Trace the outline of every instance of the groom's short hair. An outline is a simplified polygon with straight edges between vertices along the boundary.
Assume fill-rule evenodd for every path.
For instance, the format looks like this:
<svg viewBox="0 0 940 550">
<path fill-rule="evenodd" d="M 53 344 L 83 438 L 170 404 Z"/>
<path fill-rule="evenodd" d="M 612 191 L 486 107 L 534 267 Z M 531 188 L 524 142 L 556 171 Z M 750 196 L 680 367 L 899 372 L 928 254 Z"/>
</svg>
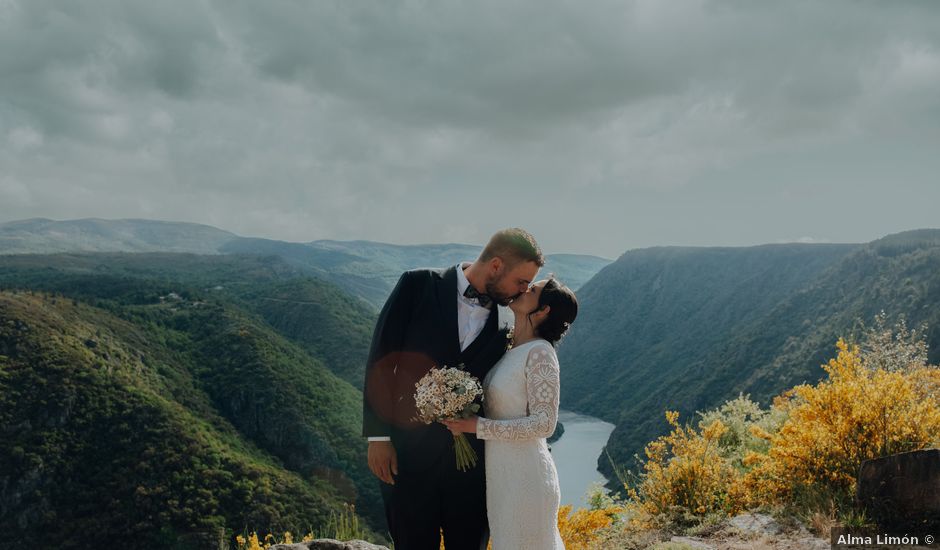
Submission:
<svg viewBox="0 0 940 550">
<path fill-rule="evenodd" d="M 493 235 L 481 253 L 479 259 L 483 262 L 489 261 L 495 257 L 499 257 L 510 267 L 522 262 L 531 261 L 540 267 L 544 266 L 545 261 L 541 250 L 534 237 L 524 229 L 518 228 L 510 228 L 499 231 Z"/>
</svg>

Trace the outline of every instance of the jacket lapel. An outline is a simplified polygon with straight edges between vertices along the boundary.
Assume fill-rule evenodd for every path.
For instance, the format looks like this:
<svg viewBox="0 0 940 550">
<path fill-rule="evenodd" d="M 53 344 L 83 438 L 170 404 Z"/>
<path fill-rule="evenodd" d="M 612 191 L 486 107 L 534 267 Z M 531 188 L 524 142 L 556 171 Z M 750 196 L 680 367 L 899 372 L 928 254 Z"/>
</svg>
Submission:
<svg viewBox="0 0 940 550">
<path fill-rule="evenodd" d="M 437 295 L 443 324 L 442 328 L 444 340 L 447 344 L 445 349 L 447 356 L 456 359 L 460 353 L 460 346 L 457 322 L 457 282 L 456 265 L 444 271 L 442 278 L 437 281 Z"/>
</svg>

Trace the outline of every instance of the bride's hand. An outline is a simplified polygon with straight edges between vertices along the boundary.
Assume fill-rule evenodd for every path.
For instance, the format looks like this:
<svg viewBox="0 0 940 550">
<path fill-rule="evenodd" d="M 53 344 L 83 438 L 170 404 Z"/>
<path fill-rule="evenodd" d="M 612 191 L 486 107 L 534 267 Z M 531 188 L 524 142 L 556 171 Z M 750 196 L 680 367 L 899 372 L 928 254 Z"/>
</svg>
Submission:
<svg viewBox="0 0 940 550">
<path fill-rule="evenodd" d="M 461 433 L 476 433 L 476 428 L 478 416 L 475 415 L 468 418 L 462 419 L 455 419 L 439 421 L 443 424 L 455 435 L 459 435 Z"/>
</svg>

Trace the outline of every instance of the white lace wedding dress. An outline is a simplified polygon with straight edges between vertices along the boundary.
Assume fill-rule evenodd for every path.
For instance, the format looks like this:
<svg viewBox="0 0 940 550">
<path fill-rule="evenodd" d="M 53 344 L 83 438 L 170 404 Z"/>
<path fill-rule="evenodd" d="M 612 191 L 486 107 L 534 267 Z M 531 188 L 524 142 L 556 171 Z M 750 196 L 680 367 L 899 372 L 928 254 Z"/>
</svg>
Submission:
<svg viewBox="0 0 940 550">
<path fill-rule="evenodd" d="M 559 402 L 559 367 L 554 348 L 545 340 L 537 339 L 510 349 L 489 372 L 482 383 L 484 391 L 484 415 L 477 421 L 477 437 L 485 441 L 486 504 L 493 550 L 517 550 L 522 549 L 559 550 L 565 548 L 557 527 L 560 492 L 556 468 L 546 442 L 556 427 Z"/>
</svg>

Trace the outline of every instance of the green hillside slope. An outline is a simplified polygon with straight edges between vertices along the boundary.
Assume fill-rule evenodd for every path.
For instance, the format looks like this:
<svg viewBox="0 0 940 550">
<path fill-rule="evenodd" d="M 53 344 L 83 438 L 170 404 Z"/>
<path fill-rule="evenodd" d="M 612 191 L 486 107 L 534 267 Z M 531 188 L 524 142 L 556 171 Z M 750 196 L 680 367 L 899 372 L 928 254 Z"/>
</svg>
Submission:
<svg viewBox="0 0 940 550">
<path fill-rule="evenodd" d="M 40 293 L 0 291 L 0 440 L 0 526 L 22 546 L 88 548 L 107 540 L 128 540 L 133 547 L 171 547 L 180 533 L 223 526 L 238 533 L 245 526 L 301 531 L 323 525 L 331 511 L 356 498 L 355 467 L 349 464 L 362 460 L 353 423 L 358 409 L 355 391 L 310 361 L 298 360 L 292 372 L 283 363 L 299 358 L 281 354 L 287 346 L 264 342 L 264 330 L 247 323 L 232 333 L 205 328 L 206 344 L 220 344 L 225 350 L 216 361 L 198 365 L 190 359 L 201 354 L 179 330 L 147 328 L 81 302 Z M 179 319 L 178 312 L 166 312 L 168 322 Z"/>
<path fill-rule="evenodd" d="M 371 308 L 327 282 L 307 276 L 305 271 L 291 266 L 279 256 L 239 255 L 205 255 L 160 253 L 87 253 L 83 254 L 25 255 L 0 256 L 0 286 L 61 292 L 91 301 L 112 300 L 153 303 L 172 292 L 188 297 L 195 292 L 232 303 L 266 321 L 283 336 L 301 345 L 307 353 L 320 360 L 335 373 L 359 389 L 375 315 Z"/>
<path fill-rule="evenodd" d="M 351 379 L 361 375 L 358 357 L 363 356 L 371 331 L 372 313 L 328 283 L 299 277 L 275 258 L 223 256 L 94 254 L 90 255 L 13 256 L 0 259 L 0 288 L 6 288 L 2 326 L 12 327 L 3 342 L 3 388 L 5 444 L 0 460 L 18 464 L 27 453 L 33 430 L 13 430 L 17 426 L 30 426 L 45 405 L 56 406 L 41 393 L 24 391 L 25 381 L 48 377 L 40 366 L 65 355 L 69 377 L 55 377 L 67 385 L 74 378 L 96 383 L 82 389 L 81 403 L 132 403 L 144 395 L 170 420 L 160 437 L 192 437 L 217 440 L 210 448 L 244 455 L 245 467 L 266 468 L 266 476 L 253 481 L 277 488 L 277 499 L 259 504 L 277 509 L 259 517 L 249 505 L 206 512 L 208 504 L 186 516 L 192 522 L 213 515 L 214 525 L 292 530 L 315 527 L 343 502 L 352 502 L 376 530 L 385 529 L 377 483 L 366 467 L 365 446 L 360 436 L 361 396 L 358 386 L 334 374 L 334 369 Z M 68 452 L 46 482 L 67 487 L 76 479 L 66 472 L 98 467 L 91 455 Z M 133 381 L 101 398 L 95 372 L 120 373 L 133 372 Z M 29 525 L 50 514 L 58 517 L 63 500 L 46 500 L 39 493 Z M 91 411 L 87 430 L 113 430 L 114 416 Z M 44 439 L 71 438 L 82 430 L 68 423 Z M 175 476 L 195 476 L 200 472 L 193 464 L 181 463 Z M 187 497 L 165 489 L 162 498 L 178 502 Z M 249 483 L 231 472 L 226 475 L 234 485 Z M 0 512 L 0 521 L 25 521 Z M 7 511 L 30 507 L 9 501 Z M 101 488 L 94 498 L 106 499 L 111 492 Z M 119 455 L 121 449 L 108 447 L 104 456 Z M 130 480 L 112 479 L 104 485 L 113 487 Z M 138 432 L 130 422 L 127 438 Z M 170 445 L 154 442 L 155 450 Z M 188 427 L 174 434 L 175 426 Z M 7 476 L 10 482 L 23 474 Z M 186 527 L 173 521 L 174 529 Z"/>
</svg>

